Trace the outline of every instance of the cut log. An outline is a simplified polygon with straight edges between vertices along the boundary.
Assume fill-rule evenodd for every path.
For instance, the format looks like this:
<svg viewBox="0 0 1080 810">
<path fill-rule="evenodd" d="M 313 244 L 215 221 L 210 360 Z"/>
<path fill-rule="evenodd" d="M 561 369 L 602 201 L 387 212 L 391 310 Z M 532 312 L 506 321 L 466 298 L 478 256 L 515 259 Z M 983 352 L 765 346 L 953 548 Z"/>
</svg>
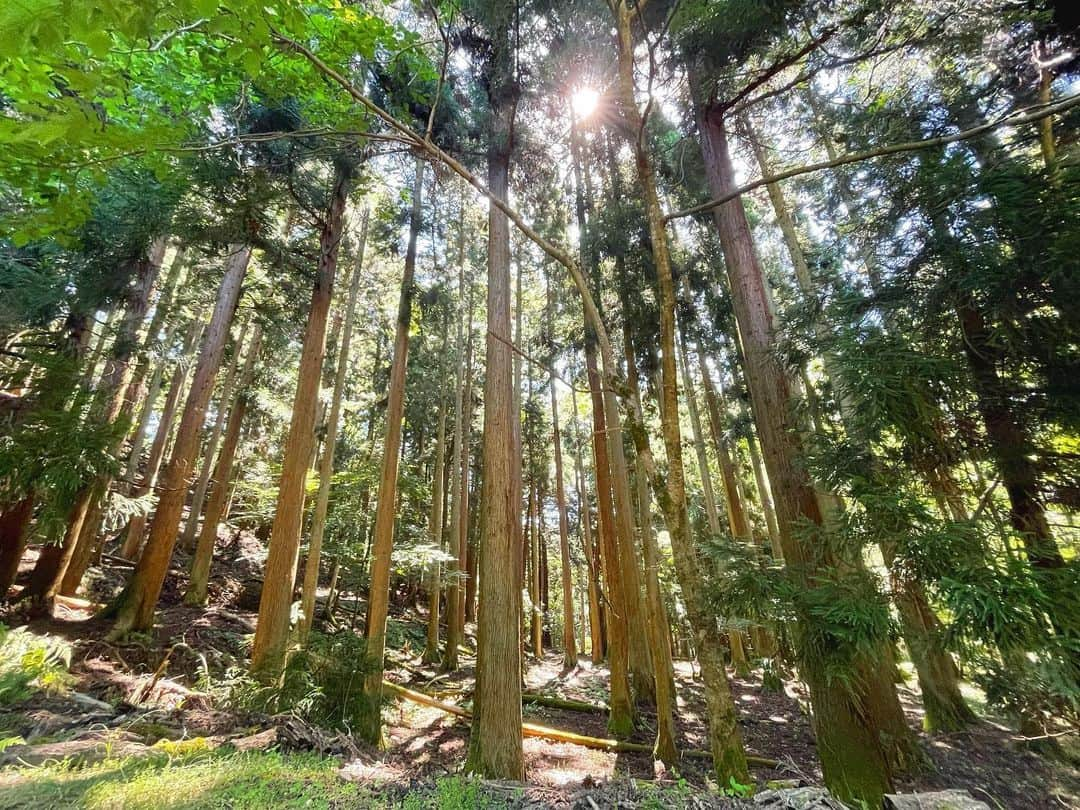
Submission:
<svg viewBox="0 0 1080 810">
<path fill-rule="evenodd" d="M 572 744 L 593 749 L 619 753 L 652 753 L 652 745 L 634 743 L 611 739 L 590 737 L 531 723 L 522 723 L 522 736 L 544 739 L 555 742 Z M 471 720 L 471 713 L 461 707 L 438 700 L 430 696 L 384 680 L 383 684 L 384 688 L 401 697 L 414 702 L 441 710 L 463 720 Z M 750 765 L 766 768 L 775 768 L 779 764 L 777 760 L 747 755 L 747 761 Z M 711 753 L 706 751 L 684 750 L 681 755 L 688 757 L 712 759 Z"/>
</svg>

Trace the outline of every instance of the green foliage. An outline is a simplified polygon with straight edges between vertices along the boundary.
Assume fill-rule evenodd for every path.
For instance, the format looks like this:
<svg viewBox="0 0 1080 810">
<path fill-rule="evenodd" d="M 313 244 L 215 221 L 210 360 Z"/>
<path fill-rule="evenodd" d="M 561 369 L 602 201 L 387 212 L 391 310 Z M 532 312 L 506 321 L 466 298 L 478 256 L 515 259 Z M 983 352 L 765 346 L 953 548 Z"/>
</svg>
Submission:
<svg viewBox="0 0 1080 810">
<path fill-rule="evenodd" d="M 0 623 L 0 706 L 10 705 L 28 697 L 37 689 L 49 692 L 61 691 L 67 688 L 71 679 L 67 672 L 71 659 L 71 646 L 66 641 L 47 635 L 39 635 L 25 628 L 10 629 Z"/>
<path fill-rule="evenodd" d="M 251 678 L 245 670 L 235 669 L 228 671 L 222 680 L 205 685 L 222 705 L 235 711 L 273 714 L 291 713 L 316 726 L 350 731 L 368 712 L 380 710 L 372 705 L 362 690 L 363 677 L 372 670 L 363 639 L 348 631 L 327 635 L 312 631 L 305 649 L 294 651 L 289 657 L 282 680 L 278 684 L 264 685 Z"/>
</svg>

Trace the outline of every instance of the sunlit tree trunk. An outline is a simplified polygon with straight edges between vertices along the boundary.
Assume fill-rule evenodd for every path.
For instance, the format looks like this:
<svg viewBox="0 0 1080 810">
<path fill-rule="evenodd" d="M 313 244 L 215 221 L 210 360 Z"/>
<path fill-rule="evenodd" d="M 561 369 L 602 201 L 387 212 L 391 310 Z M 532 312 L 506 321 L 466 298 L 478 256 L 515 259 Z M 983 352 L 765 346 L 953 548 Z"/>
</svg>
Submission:
<svg viewBox="0 0 1080 810">
<path fill-rule="evenodd" d="M 595 557 L 590 503 L 587 493 L 587 481 L 583 465 L 581 448 L 582 442 L 577 430 L 577 406 L 576 389 L 571 389 L 574 416 L 575 478 L 581 541 L 586 560 L 586 578 L 591 662 L 595 665 L 602 663 L 605 656 L 605 647 L 597 561 Z"/>
<path fill-rule="evenodd" d="M 488 778 L 520 780 L 525 776 L 522 740 L 519 567 L 521 538 L 520 523 L 520 481 L 515 478 L 515 458 L 520 459 L 520 447 L 515 444 L 515 428 L 520 416 L 514 409 L 511 339 L 509 219 L 492 203 L 488 217 L 488 258 L 487 323 L 481 507 L 482 511 L 478 566 L 480 593 L 477 620 L 477 652 L 474 709 L 466 770 Z M 497 20 L 490 33 L 494 51 L 488 71 L 488 96 L 492 106 L 488 153 L 488 187 L 499 200 L 508 198 L 516 92 L 512 67 L 512 7 L 493 11 Z"/>
<path fill-rule="evenodd" d="M 151 629 L 155 609 L 173 552 L 200 432 L 235 312 L 251 253 L 250 246 L 231 245 L 225 271 L 211 320 L 206 332 L 171 457 L 162 479 L 162 495 L 150 526 L 148 539 L 130 580 L 123 591 L 104 613 L 115 620 L 110 637 L 119 637 L 131 631 L 143 631 Z"/>
<path fill-rule="evenodd" d="M 559 521 L 560 557 L 562 572 L 563 638 L 564 669 L 573 669 L 577 664 L 577 653 L 574 629 L 573 583 L 571 577 L 572 567 L 569 542 L 569 525 L 565 489 L 560 425 L 559 421 L 558 400 L 553 359 L 549 377 L 549 386 L 552 426 L 556 503 Z M 553 313 L 550 298 L 550 284 L 548 319 L 550 324 Z"/>
<path fill-rule="evenodd" d="M 634 712 L 629 680 L 628 632 L 623 580 L 620 569 L 612 495 L 606 423 L 601 380 L 596 361 L 595 335 L 586 331 L 586 365 L 592 402 L 594 465 L 598 506 L 601 564 L 604 577 L 603 594 L 608 605 L 606 613 L 606 649 L 610 670 L 610 709 L 608 729 L 615 737 L 628 736 L 633 729 Z"/>
<path fill-rule="evenodd" d="M 653 756 L 669 767 L 675 767 L 678 758 L 673 717 L 675 705 L 675 688 L 668 616 L 659 583 L 660 555 L 652 525 L 650 489 L 645 461 L 641 452 L 635 452 L 635 479 L 637 486 L 637 526 L 640 537 L 639 542 L 643 550 L 647 616 L 647 634 L 655 670 L 656 715 L 657 729 Z M 639 377 L 631 332 L 624 313 L 624 349 L 626 357 L 627 378 L 632 410 L 639 430 L 644 424 Z"/>
<path fill-rule="evenodd" d="M 97 391 L 90 418 L 108 425 L 129 419 L 133 409 L 135 392 L 131 390 L 138 360 L 139 332 L 149 308 L 151 296 L 160 270 L 166 247 L 164 237 L 158 237 L 150 246 L 146 255 L 135 263 L 132 281 L 126 292 L 123 318 Z M 78 555 L 79 541 L 92 544 L 94 538 L 82 534 L 85 526 L 98 527 L 104 500 L 113 481 L 112 474 L 102 474 L 82 487 L 68 513 L 68 525 L 61 545 L 44 545 L 23 595 L 41 602 L 50 609 L 52 600 L 61 592 L 64 579 L 72 560 Z M 113 450 L 120 451 L 119 443 Z"/>
<path fill-rule="evenodd" d="M 183 549 L 190 550 L 194 548 L 198 526 L 217 453 L 218 446 L 224 430 L 226 412 L 232 401 L 238 373 L 240 354 L 246 339 L 250 322 L 245 322 L 242 327 L 234 345 L 234 350 L 221 388 L 213 424 L 203 446 L 203 455 L 200 472 L 192 497 L 187 521 L 180 541 Z"/>
<path fill-rule="evenodd" d="M 696 634 L 707 704 L 710 740 L 714 770 L 720 784 L 728 784 L 731 777 L 744 783 L 749 777 L 734 705 L 720 653 L 719 631 L 714 617 L 707 607 L 701 589 L 702 579 L 689 524 L 685 488 L 681 433 L 678 421 L 678 385 L 675 351 L 675 289 L 664 221 L 656 186 L 655 172 L 645 142 L 636 136 L 644 126 L 635 99 L 631 7 L 623 0 L 612 4 L 617 35 L 619 68 L 618 95 L 623 125 L 632 143 L 637 173 L 641 186 L 659 287 L 662 420 L 662 431 L 668 464 L 666 489 L 656 493 L 667 519 L 673 554 L 687 612 Z"/>
<path fill-rule="evenodd" d="M 251 672 L 259 681 L 274 681 L 282 672 L 285 662 L 304 510 L 305 490 L 315 437 L 314 433 L 325 351 L 327 329 L 351 175 L 347 167 L 339 165 L 336 169 L 327 212 L 320 226 L 320 252 L 301 354 L 289 430 L 285 445 L 274 520 L 271 532 L 252 653 Z"/>
<path fill-rule="evenodd" d="M 775 338 L 763 274 L 754 251 L 752 238 L 741 200 L 737 198 L 714 209 L 745 356 L 746 371 L 756 423 L 775 500 L 779 534 L 787 569 L 800 587 L 809 588 L 817 571 L 826 576 L 837 566 L 828 549 L 813 549 L 794 528 L 801 520 L 823 525 L 823 517 L 811 482 L 801 462 L 802 449 L 798 425 L 793 423 L 792 395 L 788 379 L 773 357 Z M 892 784 L 891 752 L 881 733 L 889 724 L 879 723 L 879 713 L 892 710 L 877 703 L 896 701 L 895 693 L 880 695 L 868 685 L 880 679 L 874 671 L 885 669 L 885 661 L 860 657 L 851 661 L 853 679 L 842 684 L 826 672 L 821 652 L 812 648 L 808 615 L 800 617 L 800 673 L 810 686 L 815 730 L 827 785 L 842 799 L 877 804 Z M 736 186 L 722 110 L 705 103 L 699 107 L 699 127 L 710 191 L 718 197 Z"/>
<path fill-rule="evenodd" d="M 326 433 L 319 469 L 319 484 L 312 517 L 307 558 L 305 566 L 301 596 L 301 616 L 297 630 L 298 641 L 305 644 L 313 622 L 320 561 L 331 489 L 338 432 L 349 360 L 355 313 L 361 279 L 365 277 L 364 258 L 368 228 L 369 211 L 365 209 L 362 219 L 360 237 L 341 330 L 331 404 L 326 424 Z"/>
<path fill-rule="evenodd" d="M 372 671 L 366 676 L 364 690 L 373 705 L 358 731 L 363 739 L 374 745 L 382 745 L 381 718 L 378 705 L 381 696 L 386 624 L 397 501 L 398 468 L 400 459 L 406 371 L 407 367 L 418 235 L 421 227 L 424 161 L 417 155 L 414 165 L 414 178 L 409 233 L 399 300 L 391 365 L 381 474 L 377 498 L 372 549 L 368 609 L 366 620 L 367 651 Z"/>
<path fill-rule="evenodd" d="M 468 566 L 469 504 L 469 473 L 472 418 L 471 362 L 472 358 L 472 317 L 473 287 L 470 279 L 466 296 L 464 237 L 464 195 L 462 195 L 458 240 L 458 277 L 459 301 L 465 300 L 466 313 L 459 312 L 457 318 L 457 348 L 458 364 L 456 385 L 454 454 L 451 487 L 453 499 L 450 524 L 451 580 L 447 589 L 447 638 L 442 664 L 444 671 L 455 671 L 458 666 L 458 649 L 462 641 L 466 618 L 470 618 L 471 598 L 474 588 L 474 575 Z M 467 328 L 463 335 L 462 324 L 467 317 Z"/>
<path fill-rule="evenodd" d="M 188 586 L 184 596 L 185 603 L 192 605 L 202 605 L 206 603 L 209 575 L 219 524 L 223 520 L 229 495 L 232 470 L 240 441 L 244 418 L 251 396 L 248 389 L 252 381 L 261 343 L 261 325 L 255 324 L 247 349 L 247 356 L 236 387 L 236 395 L 228 414 L 228 424 L 210 481 L 210 496 L 207 502 L 205 515 L 192 560 Z"/>
<path fill-rule="evenodd" d="M 191 324 L 179 357 L 175 363 L 166 398 L 164 402 L 141 481 L 132 494 L 136 497 L 143 497 L 154 488 L 168 445 L 176 415 L 185 389 L 192 358 L 203 332 L 204 324 L 197 319 Z M 137 559 L 143 540 L 148 519 L 148 515 L 138 515 L 129 522 L 120 555 L 129 560 Z"/>
<path fill-rule="evenodd" d="M 429 514 L 429 544 L 435 549 L 442 550 L 444 546 L 443 540 L 446 427 L 446 400 L 443 366 L 440 361 L 439 374 L 439 398 L 436 437 L 436 447 L 432 475 L 432 501 Z M 439 637 L 441 582 L 440 572 L 441 560 L 435 559 L 429 566 L 427 589 L 429 613 L 427 623 L 426 646 L 421 660 L 426 664 L 435 664 L 440 660 Z M 448 315 L 443 321 L 441 357 L 445 357 L 447 345 L 446 332 Z"/>
<path fill-rule="evenodd" d="M 182 281 L 186 267 L 186 249 L 182 245 L 176 252 L 159 296 L 155 304 L 154 316 L 148 328 L 143 348 L 148 351 L 157 341 L 160 330 L 166 319 L 172 312 L 175 301 L 175 290 Z M 151 414 L 162 385 L 166 363 L 162 360 L 157 363 L 135 428 L 131 436 L 129 454 L 124 476 L 125 481 L 133 482 L 137 474 Z M 161 345 L 166 348 L 173 333 L 170 328 Z M 142 367 L 142 375 L 147 372 L 147 364 Z"/>
</svg>

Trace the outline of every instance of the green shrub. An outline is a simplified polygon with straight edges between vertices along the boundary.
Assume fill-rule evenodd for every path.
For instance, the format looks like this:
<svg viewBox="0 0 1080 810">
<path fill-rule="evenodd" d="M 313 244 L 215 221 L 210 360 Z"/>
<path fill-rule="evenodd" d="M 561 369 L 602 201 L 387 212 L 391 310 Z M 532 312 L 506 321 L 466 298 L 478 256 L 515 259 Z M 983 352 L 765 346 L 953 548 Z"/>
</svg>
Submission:
<svg viewBox="0 0 1080 810">
<path fill-rule="evenodd" d="M 51 692 L 65 690 L 70 683 L 71 679 L 67 671 L 70 665 L 71 647 L 66 641 L 46 635 L 38 635 L 24 628 L 11 630 L 0 623 L 0 705 L 8 705 L 29 697 L 36 688 Z"/>
<path fill-rule="evenodd" d="M 316 726 L 349 731 L 370 711 L 377 710 L 363 692 L 363 679 L 371 669 L 363 639 L 348 631 L 327 635 L 312 631 L 305 649 L 296 651 L 290 656 L 281 682 L 270 685 L 259 684 L 244 671 L 232 669 L 215 685 L 204 685 L 224 707 L 237 711 L 274 714 L 291 713 Z"/>
</svg>

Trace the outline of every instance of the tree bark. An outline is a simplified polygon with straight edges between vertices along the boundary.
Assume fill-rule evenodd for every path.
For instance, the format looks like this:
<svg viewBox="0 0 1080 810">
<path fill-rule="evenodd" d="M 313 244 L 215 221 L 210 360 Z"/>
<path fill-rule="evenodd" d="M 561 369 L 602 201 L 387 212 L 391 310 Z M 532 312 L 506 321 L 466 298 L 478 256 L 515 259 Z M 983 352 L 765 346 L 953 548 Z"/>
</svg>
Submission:
<svg viewBox="0 0 1080 810">
<path fill-rule="evenodd" d="M 381 689 L 392 555 L 397 504 L 398 465 L 400 456 L 406 373 L 407 368 L 418 235 L 421 227 L 424 161 L 417 155 L 414 165 L 414 179 L 409 234 L 400 293 L 390 374 L 382 466 L 377 498 L 371 557 L 369 596 L 366 618 L 367 651 L 372 669 L 365 678 L 364 691 L 374 705 L 358 730 L 359 735 L 370 744 L 381 745 L 383 741 L 378 701 Z"/>
<path fill-rule="evenodd" d="M 569 525 L 566 500 L 560 428 L 555 375 L 553 361 L 549 379 L 549 386 L 552 426 L 556 505 L 558 510 L 561 566 L 562 570 L 563 634 L 563 668 L 569 670 L 577 666 L 577 653 L 574 629 L 573 583 L 571 576 L 572 567 L 569 542 Z M 553 315 L 552 308 L 549 303 L 549 324 Z"/>
<path fill-rule="evenodd" d="M 481 507 L 482 511 L 478 566 L 481 589 L 477 620 L 476 692 L 466 771 L 490 778 L 521 780 L 524 776 L 521 719 L 520 600 L 518 565 L 520 557 L 520 481 L 515 479 L 515 459 L 520 457 L 520 447 L 515 445 L 515 424 L 520 420 L 514 406 L 511 342 L 509 220 L 493 203 L 488 212 L 487 323 Z M 492 106 L 488 153 L 488 187 L 502 200 L 508 195 L 516 100 L 511 59 L 511 12 L 503 10 L 491 38 L 495 45 L 488 91 Z"/>
<path fill-rule="evenodd" d="M 364 275 L 364 257 L 368 230 L 369 210 L 365 209 L 362 219 L 361 230 L 353 274 L 349 289 L 338 352 L 331 405 L 326 424 L 326 433 L 319 469 L 319 485 L 311 525 L 308 552 L 304 573 L 301 597 L 301 615 L 297 635 L 300 643 L 305 644 L 314 619 L 316 594 L 321 553 L 333 476 L 337 438 L 349 360 L 355 313 L 361 279 Z"/>
<path fill-rule="evenodd" d="M 346 167 L 339 165 L 335 172 L 328 209 L 320 228 L 320 253 L 302 349 L 289 431 L 285 446 L 274 521 L 272 526 L 260 600 L 258 620 L 252 651 L 251 672 L 259 681 L 270 682 L 280 675 L 285 665 L 292 602 L 303 518 L 306 483 L 315 436 L 314 432 L 325 350 L 327 328 L 351 175 Z"/>
<path fill-rule="evenodd" d="M 250 398 L 248 390 L 253 378 L 261 343 L 261 327 L 256 323 L 247 350 L 247 356 L 236 387 L 236 396 L 228 415 L 228 425 L 210 482 L 210 496 L 190 568 L 189 583 L 183 599 L 186 604 L 200 606 L 206 604 L 209 575 L 219 524 L 223 519 L 230 490 L 230 481 L 243 426 L 243 421 Z M 237 354 L 241 351 L 238 345 Z"/>
<path fill-rule="evenodd" d="M 631 30 L 631 9 L 625 0 L 612 4 L 617 32 L 619 72 L 618 95 L 624 127 L 631 134 L 637 175 L 640 181 L 659 287 L 662 418 L 662 429 L 668 464 L 666 491 L 656 493 L 667 519 L 674 560 L 689 618 L 696 634 L 708 711 L 710 741 L 714 770 L 720 784 L 727 784 L 733 778 L 740 782 L 748 782 L 748 772 L 734 704 L 720 654 L 719 631 L 714 617 L 708 609 L 701 589 L 702 579 L 689 523 L 685 490 L 681 432 L 678 421 L 678 384 L 675 351 L 675 290 L 666 232 L 656 185 L 655 171 L 645 143 L 639 136 L 645 124 L 636 106 L 634 82 L 634 45 Z"/>
<path fill-rule="evenodd" d="M 234 316 L 251 252 L 248 246 L 236 244 L 231 246 L 216 304 L 203 343 L 170 461 L 164 471 L 161 497 L 150 528 L 146 546 L 125 589 L 104 613 L 115 619 L 110 637 L 118 638 L 132 631 L 146 631 L 152 627 L 154 612 L 172 555 L 201 428 Z"/>
<path fill-rule="evenodd" d="M 238 373 L 240 355 L 245 342 L 249 323 L 245 321 L 236 340 L 232 357 L 221 390 L 216 410 L 214 423 L 204 444 L 201 469 L 191 501 L 188 516 L 180 542 L 184 550 L 193 550 L 196 539 L 196 534 L 217 452 L 218 446 L 224 430 L 226 412 L 232 401 Z"/>
<path fill-rule="evenodd" d="M 714 208 L 744 353 L 754 416 L 775 501 L 779 534 L 787 569 L 798 585 L 809 588 L 817 575 L 835 567 L 826 549 L 811 549 L 793 528 L 802 519 L 820 525 L 824 522 L 811 481 L 800 461 L 802 450 L 799 428 L 793 421 L 791 393 L 787 377 L 772 357 L 775 339 L 764 280 L 741 201 L 735 199 Z M 858 676 L 851 683 L 860 685 L 852 689 L 827 676 L 821 657 L 809 641 L 811 617 L 800 616 L 800 672 L 810 686 L 815 731 L 827 786 L 842 800 L 859 800 L 875 806 L 892 786 L 890 760 L 871 709 L 873 698 Z M 735 186 L 724 120 L 720 111 L 703 103 L 699 109 L 699 127 L 710 191 L 719 198 Z M 852 661 L 853 673 L 866 672 L 882 662 Z"/>
<path fill-rule="evenodd" d="M 197 318 L 191 325 L 178 359 L 175 364 L 167 395 L 162 409 L 141 482 L 133 493 L 134 497 L 143 497 L 154 488 L 161 465 L 164 458 L 175 418 L 187 380 L 191 357 L 201 338 L 204 326 Z M 129 560 L 137 559 L 142 543 L 148 516 L 139 514 L 130 521 L 120 555 Z"/>
<path fill-rule="evenodd" d="M 432 475 L 432 501 L 429 514 L 429 544 L 441 552 L 444 546 L 443 536 L 444 506 L 444 485 L 446 438 L 446 400 L 443 368 L 440 362 L 438 386 L 439 396 L 436 438 L 436 447 Z M 422 659 L 423 663 L 432 665 L 440 661 L 439 636 L 441 583 L 440 571 L 441 561 L 437 558 L 429 565 L 428 596 L 428 613 L 426 643 Z M 445 357 L 447 345 L 447 318 L 443 318 L 441 357 Z"/>
</svg>

